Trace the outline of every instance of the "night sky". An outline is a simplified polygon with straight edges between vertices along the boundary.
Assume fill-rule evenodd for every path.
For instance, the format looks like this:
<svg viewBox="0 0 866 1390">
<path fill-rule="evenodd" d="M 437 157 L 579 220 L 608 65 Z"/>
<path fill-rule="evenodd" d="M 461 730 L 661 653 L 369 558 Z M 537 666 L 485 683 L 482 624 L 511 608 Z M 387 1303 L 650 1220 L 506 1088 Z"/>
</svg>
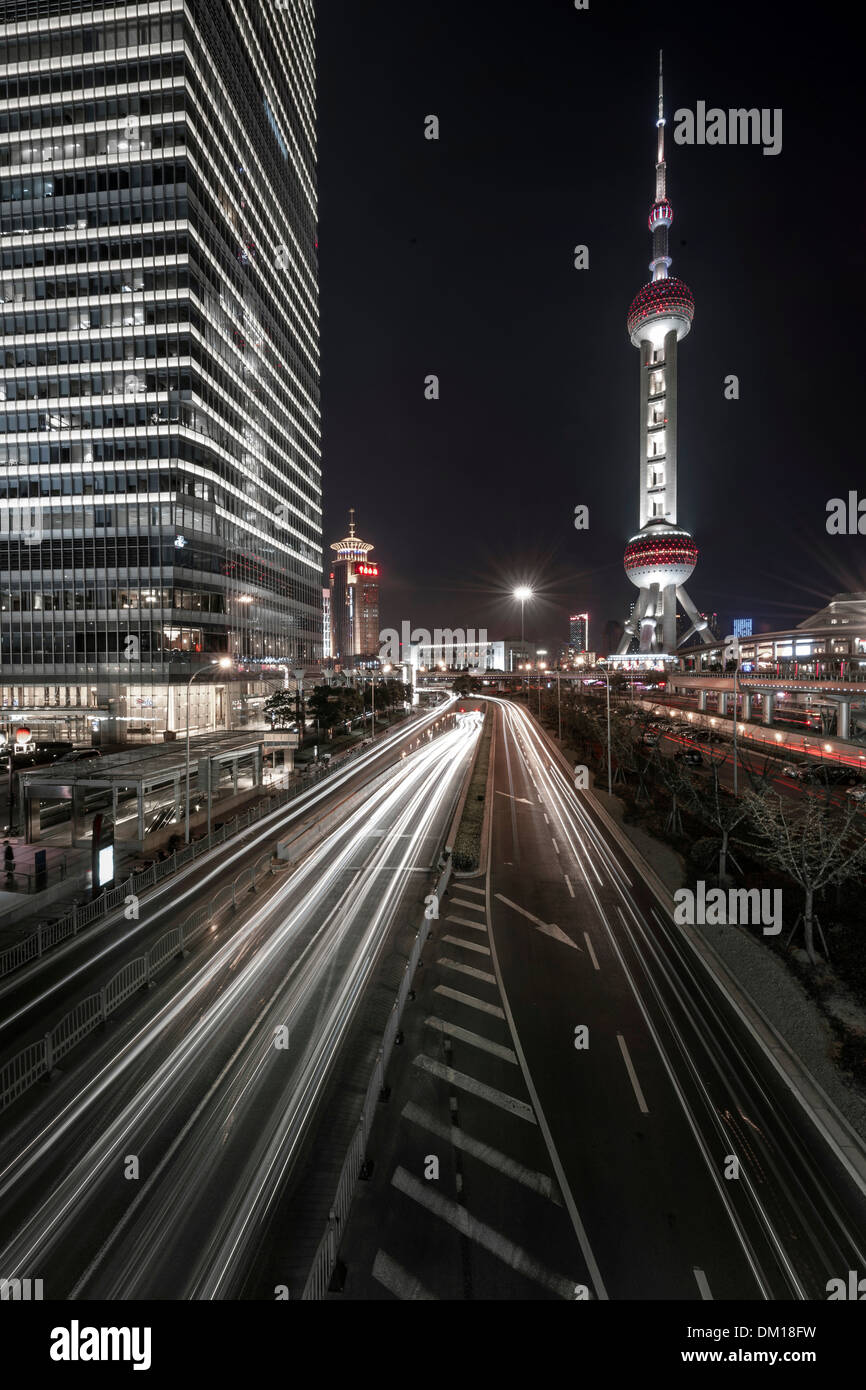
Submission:
<svg viewBox="0 0 866 1390">
<path fill-rule="evenodd" d="M 487 627 L 490 637 L 519 633 L 519 609 L 507 596 L 516 583 L 532 583 L 544 596 L 527 610 L 527 636 L 550 645 L 567 639 L 567 613 L 589 609 L 593 648 L 607 619 L 624 617 L 636 592 L 621 569 L 624 543 L 637 528 L 638 356 L 625 331 L 627 308 L 649 276 L 651 241 L 646 221 L 654 193 L 657 49 L 664 47 L 668 195 L 674 207 L 671 274 L 686 280 L 696 299 L 695 322 L 679 354 L 679 523 L 692 531 L 702 554 L 687 589 L 700 610 L 753 617 L 763 630 L 796 623 L 838 591 L 866 589 L 866 538 L 826 534 L 827 499 L 866 487 L 861 437 L 864 402 L 864 193 L 861 41 L 852 28 L 854 11 L 783 6 L 601 3 L 577 12 L 571 0 L 437 0 L 323 0 L 319 5 L 320 256 L 325 546 L 346 533 L 349 505 L 382 568 L 382 626 Z M 782 153 L 765 157 L 759 146 L 686 146 L 673 143 L 674 111 L 702 100 L 715 107 L 783 108 Z M 729 372 L 739 375 L 740 400 L 725 401 L 722 382 Z M 432 113 L 442 122 L 439 142 L 424 140 L 424 117 Z M 574 507 L 590 506 L 590 531 L 574 530 Z M 589 245 L 590 270 L 572 268 L 576 244 Z M 424 378 L 439 375 L 441 400 L 424 400 Z"/>
</svg>

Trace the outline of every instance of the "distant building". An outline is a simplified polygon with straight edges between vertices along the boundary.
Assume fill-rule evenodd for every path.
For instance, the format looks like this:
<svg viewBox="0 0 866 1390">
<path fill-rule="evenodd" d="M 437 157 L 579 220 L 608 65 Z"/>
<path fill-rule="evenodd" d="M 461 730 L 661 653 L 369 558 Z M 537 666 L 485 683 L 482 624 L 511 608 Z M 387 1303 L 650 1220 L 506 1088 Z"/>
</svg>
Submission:
<svg viewBox="0 0 866 1390">
<path fill-rule="evenodd" d="M 348 536 L 330 545 L 336 556 L 330 578 L 330 609 L 331 657 L 345 667 L 377 655 L 379 646 L 379 565 L 368 558 L 375 545 L 355 535 L 354 508 L 351 508 Z"/>
<path fill-rule="evenodd" d="M 753 635 L 753 619 L 749 617 L 734 618 L 732 630 L 733 635 L 739 637 L 749 637 Z"/>
<path fill-rule="evenodd" d="M 506 673 L 517 670 L 522 662 L 534 662 L 536 653 L 530 642 L 519 639 L 506 639 L 482 641 L 476 639 L 472 641 L 454 642 L 444 647 L 441 643 L 417 644 L 412 647 L 413 658 L 416 666 L 432 669 L 442 665 L 449 670 L 489 671 Z"/>
<path fill-rule="evenodd" d="M 569 646 L 577 653 L 585 651 L 588 645 L 588 636 L 589 616 L 588 612 L 573 615 L 569 619 Z"/>
<path fill-rule="evenodd" d="M 323 599 L 323 660 L 328 662 L 332 657 L 332 644 L 331 587 L 323 587 L 322 593 Z M 329 577 L 332 584 L 334 576 L 333 572 Z"/>
</svg>

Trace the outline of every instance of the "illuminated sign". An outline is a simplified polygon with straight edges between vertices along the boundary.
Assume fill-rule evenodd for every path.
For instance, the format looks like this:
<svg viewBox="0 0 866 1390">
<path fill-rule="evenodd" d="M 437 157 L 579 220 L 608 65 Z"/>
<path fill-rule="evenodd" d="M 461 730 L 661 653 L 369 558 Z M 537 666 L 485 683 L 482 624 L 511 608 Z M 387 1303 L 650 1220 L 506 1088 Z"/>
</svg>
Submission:
<svg viewBox="0 0 866 1390">
<path fill-rule="evenodd" d="M 373 576 L 378 577 L 379 572 L 377 566 L 370 565 L 362 563 L 357 563 L 355 572 L 360 575 Z"/>
</svg>

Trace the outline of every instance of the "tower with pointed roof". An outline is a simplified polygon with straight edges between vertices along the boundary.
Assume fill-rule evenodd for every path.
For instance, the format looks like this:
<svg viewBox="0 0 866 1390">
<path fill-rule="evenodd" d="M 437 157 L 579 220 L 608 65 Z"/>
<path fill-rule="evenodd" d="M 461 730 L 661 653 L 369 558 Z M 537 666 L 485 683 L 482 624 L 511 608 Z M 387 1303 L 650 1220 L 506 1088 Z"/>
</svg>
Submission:
<svg viewBox="0 0 866 1390">
<path fill-rule="evenodd" d="M 703 636 L 707 626 L 683 587 L 695 568 L 699 551 L 690 533 L 677 524 L 678 441 L 677 424 L 677 358 L 679 342 L 689 333 L 694 315 L 694 299 L 688 286 L 670 274 L 669 233 L 674 213 L 667 196 L 664 127 L 662 56 L 659 52 L 659 71 L 655 197 L 647 220 L 652 239 L 651 281 L 638 292 L 628 312 L 627 327 L 631 342 L 640 352 L 639 532 L 628 541 L 624 558 L 625 572 L 641 593 L 627 623 L 618 653 L 625 654 L 634 636 L 639 635 L 641 653 L 673 655 L 695 632 Z M 692 624 L 678 641 L 676 618 L 677 600 Z"/>
<path fill-rule="evenodd" d="M 363 660 L 375 657 L 379 647 L 379 566 L 369 558 L 375 545 L 356 536 L 355 511 L 352 507 L 349 513 L 349 531 L 347 536 L 331 544 L 331 550 L 336 552 L 330 577 L 331 656 L 344 667 L 353 667 Z"/>
</svg>

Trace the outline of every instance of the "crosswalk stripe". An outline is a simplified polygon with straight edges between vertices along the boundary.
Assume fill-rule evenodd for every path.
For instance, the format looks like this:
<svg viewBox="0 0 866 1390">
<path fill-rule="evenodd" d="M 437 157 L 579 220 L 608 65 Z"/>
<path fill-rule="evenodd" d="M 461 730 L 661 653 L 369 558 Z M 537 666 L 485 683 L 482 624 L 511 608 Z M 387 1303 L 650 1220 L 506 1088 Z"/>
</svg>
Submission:
<svg viewBox="0 0 866 1390">
<path fill-rule="evenodd" d="M 485 896 L 485 890 L 479 888 L 464 882 L 460 882 L 459 886 L 461 892 L 469 892 Z"/>
<path fill-rule="evenodd" d="M 548 1270 L 530 1254 L 485 1224 L 472 1217 L 465 1208 L 450 1200 L 423 1183 L 402 1167 L 397 1167 L 391 1182 L 401 1192 L 527 1278 L 566 1300 L 575 1300 L 577 1286 L 574 1281 Z"/>
<path fill-rule="evenodd" d="M 438 959 L 437 964 L 444 966 L 483 981 L 492 985 L 496 985 L 496 980 L 494 975 L 463 964 L 446 957 L 442 957 Z"/>
<path fill-rule="evenodd" d="M 456 908 L 475 910 L 483 913 L 485 910 L 485 903 L 467 900 L 460 900 L 455 898 L 450 901 L 450 906 Z"/>
<path fill-rule="evenodd" d="M 448 1082 L 453 1086 L 483 1099 L 532 1124 L 536 1123 L 535 1115 L 530 1105 L 497 1089 L 479 1081 L 465 1073 L 456 1070 L 441 1063 L 436 1059 L 420 1054 L 414 1058 L 414 1064 L 428 1073 Z"/>
<path fill-rule="evenodd" d="M 562 1202 L 555 1182 L 547 1175 L 527 1168 L 491 1146 L 482 1143 L 475 1139 L 462 1128 L 441 1123 L 436 1117 L 410 1100 L 403 1108 L 402 1116 L 465 1153 L 560 1206 Z"/>
<path fill-rule="evenodd" d="M 383 1251 L 378 1250 L 372 1269 L 373 1277 L 398 1298 L 404 1301 L 438 1301 L 437 1297 L 426 1289 L 419 1281 Z"/>
<path fill-rule="evenodd" d="M 468 941 L 449 935 L 444 935 L 442 938 L 443 943 L 453 944 L 464 949 L 489 956 L 491 954 L 489 948 L 480 944 Z"/>
<path fill-rule="evenodd" d="M 504 1020 L 505 1016 L 504 1012 L 498 1005 L 493 1005 L 445 985 L 437 985 L 434 991 L 458 1002 Z"/>
<path fill-rule="evenodd" d="M 468 927 L 486 934 L 487 932 L 487 926 L 485 922 L 476 920 L 472 920 L 452 915 L 448 915 L 445 920 L 454 924 Z"/>
<path fill-rule="evenodd" d="M 454 1038 L 516 1065 L 518 1059 L 512 1049 L 491 1041 L 483 1036 L 434 1016 L 430 1016 L 425 1019 L 426 1025 Z"/>
</svg>

